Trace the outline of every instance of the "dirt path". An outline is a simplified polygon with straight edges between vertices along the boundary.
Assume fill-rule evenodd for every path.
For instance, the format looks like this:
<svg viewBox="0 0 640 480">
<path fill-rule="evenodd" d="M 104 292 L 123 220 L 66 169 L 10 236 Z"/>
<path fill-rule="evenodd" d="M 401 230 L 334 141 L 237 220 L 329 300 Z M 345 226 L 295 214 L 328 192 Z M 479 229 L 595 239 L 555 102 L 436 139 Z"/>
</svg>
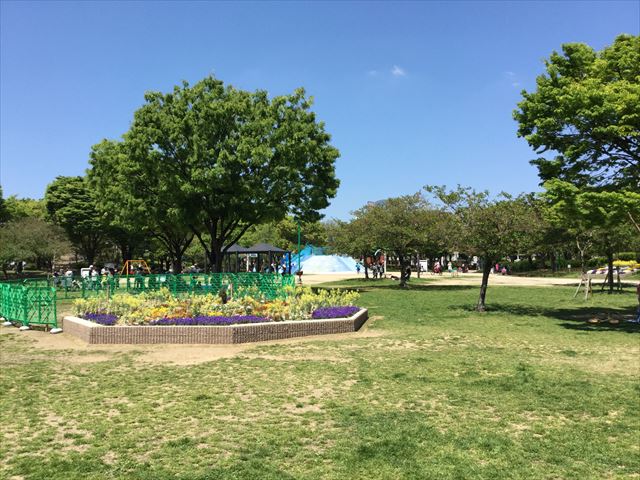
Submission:
<svg viewBox="0 0 640 480">
<path fill-rule="evenodd" d="M 532 277 L 523 277 L 496 275 L 492 274 L 489 279 L 490 285 L 536 286 L 575 285 L 579 284 L 579 275 L 574 278 Z M 439 275 L 435 275 L 428 273 L 423 273 L 420 278 L 428 280 L 431 283 L 441 285 L 480 285 L 482 275 L 479 273 L 471 273 L 461 274 L 456 277 L 452 277 L 448 274 Z M 350 279 L 364 278 L 363 274 L 358 275 L 354 273 L 333 273 L 331 274 L 311 274 L 303 275 L 303 284 L 308 285 L 316 285 L 321 283 L 345 280 Z M 388 272 L 388 275 L 392 275 L 399 276 L 399 272 Z M 415 273 L 413 273 L 411 278 L 416 278 Z M 599 279 L 595 278 L 596 285 Z"/>
<path fill-rule="evenodd" d="M 366 324 L 359 332 L 305 337 L 238 345 L 90 345 L 76 337 L 65 333 L 53 334 L 38 330 L 30 330 L 22 332 L 14 327 L 0 327 L 0 335 L 16 335 L 33 341 L 33 347 L 40 351 L 48 351 L 61 362 L 72 363 L 91 363 L 107 361 L 123 354 L 135 354 L 137 360 L 155 364 L 193 365 L 225 358 L 231 358 L 265 345 L 293 344 L 332 340 L 353 340 L 381 336 L 380 332 L 369 332 Z M 0 361 L 4 360 L 2 351 L 0 353 Z"/>
</svg>

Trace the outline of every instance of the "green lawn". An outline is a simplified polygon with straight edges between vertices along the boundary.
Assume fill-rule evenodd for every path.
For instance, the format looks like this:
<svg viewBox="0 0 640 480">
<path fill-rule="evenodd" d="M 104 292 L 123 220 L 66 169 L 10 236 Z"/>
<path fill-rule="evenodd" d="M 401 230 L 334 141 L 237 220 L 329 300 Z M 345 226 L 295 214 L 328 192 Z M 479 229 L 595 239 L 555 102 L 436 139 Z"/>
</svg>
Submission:
<svg viewBox="0 0 640 480">
<path fill-rule="evenodd" d="M 0 478 L 50 479 L 388 479 L 637 478 L 640 474 L 640 329 L 634 324 L 584 323 L 588 318 L 631 318 L 637 301 L 631 289 L 616 295 L 597 294 L 588 303 L 572 298 L 574 287 L 490 287 L 487 298 L 490 311 L 480 315 L 471 310 L 478 293 L 475 287 L 421 284 L 401 292 L 393 281 L 348 283 L 363 287 L 361 302 L 372 315 L 363 333 L 339 338 L 261 345 L 233 357 L 190 366 L 151 365 L 142 361 L 138 352 L 117 355 L 39 350 L 29 339 L 14 333 L 0 335 L 2 353 Z M 78 361 L 93 355 L 105 361 Z"/>
</svg>

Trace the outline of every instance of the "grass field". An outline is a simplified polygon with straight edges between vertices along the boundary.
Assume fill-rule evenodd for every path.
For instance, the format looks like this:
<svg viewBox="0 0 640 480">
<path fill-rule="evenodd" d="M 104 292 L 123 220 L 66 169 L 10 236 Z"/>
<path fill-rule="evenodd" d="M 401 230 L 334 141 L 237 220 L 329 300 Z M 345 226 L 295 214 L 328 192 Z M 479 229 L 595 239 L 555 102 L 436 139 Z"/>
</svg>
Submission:
<svg viewBox="0 0 640 480">
<path fill-rule="evenodd" d="M 637 301 L 631 289 L 616 295 L 598 294 L 587 303 L 573 297 L 573 287 L 489 287 L 487 299 L 490 311 L 480 315 L 472 311 L 478 289 L 464 286 L 417 284 L 401 292 L 392 281 L 364 283 L 360 280 L 342 284 L 363 288 L 361 304 L 369 308 L 371 317 L 363 332 L 333 338 L 258 345 L 233 357 L 195 365 L 149 364 L 136 351 L 110 356 L 101 352 L 55 351 L 36 348 L 34 341 L 7 328 L 0 337 L 3 367 L 0 388 L 2 439 L 0 443 L 0 478 L 49 479 L 385 479 L 638 478 L 640 474 L 640 330 L 623 319 L 632 317 Z M 624 320 L 618 325 L 606 322 L 593 325 L 584 321 L 595 316 Z"/>
</svg>

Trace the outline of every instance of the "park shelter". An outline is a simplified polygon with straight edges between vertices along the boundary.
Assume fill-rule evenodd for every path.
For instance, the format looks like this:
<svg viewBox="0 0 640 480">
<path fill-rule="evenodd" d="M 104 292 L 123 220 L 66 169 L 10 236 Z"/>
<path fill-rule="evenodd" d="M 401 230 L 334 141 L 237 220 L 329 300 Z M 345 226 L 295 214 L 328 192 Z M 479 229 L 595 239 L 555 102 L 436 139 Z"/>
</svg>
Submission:
<svg viewBox="0 0 640 480">
<path fill-rule="evenodd" d="M 283 257 L 290 257 L 290 252 L 275 246 L 265 243 L 258 243 L 248 248 L 235 244 L 231 245 L 224 254 L 226 258 L 224 264 L 229 272 L 233 271 L 238 272 L 242 270 L 247 271 L 251 271 L 251 265 L 255 266 L 256 272 L 261 272 L 273 263 L 280 264 Z M 244 257 L 245 261 L 243 266 L 240 257 Z M 288 273 L 290 273 L 290 265 L 287 264 Z"/>
<path fill-rule="evenodd" d="M 248 249 L 237 244 L 233 244 L 225 251 L 224 251 L 223 268 L 226 266 L 226 272 L 238 272 L 241 270 L 240 265 L 241 265 L 240 256 L 242 255 L 246 257 L 247 252 L 248 254 Z"/>
<path fill-rule="evenodd" d="M 258 243 L 247 249 L 247 254 L 253 258 L 255 258 L 255 266 L 257 272 L 261 272 L 273 263 L 280 264 L 283 257 L 291 253 L 286 250 L 280 248 L 266 243 Z M 288 270 L 290 270 L 290 266 L 288 266 Z"/>
</svg>

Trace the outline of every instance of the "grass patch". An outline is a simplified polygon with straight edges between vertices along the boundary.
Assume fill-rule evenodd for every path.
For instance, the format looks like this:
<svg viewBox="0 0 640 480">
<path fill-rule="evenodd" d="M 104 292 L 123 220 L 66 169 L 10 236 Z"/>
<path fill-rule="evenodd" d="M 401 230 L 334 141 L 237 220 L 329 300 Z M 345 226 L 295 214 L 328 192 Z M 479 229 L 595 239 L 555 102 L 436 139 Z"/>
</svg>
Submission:
<svg viewBox="0 0 640 480">
<path fill-rule="evenodd" d="M 0 335 L 3 364 L 0 385 L 3 440 L 0 444 L 0 477 L 34 479 L 202 479 L 253 478 L 269 479 L 522 478 L 632 478 L 640 472 L 639 419 L 640 329 L 624 320 L 632 317 L 636 303 L 632 288 L 615 295 L 597 294 L 586 303 L 566 287 L 489 287 L 487 313 L 473 312 L 478 287 L 435 285 L 412 281 L 410 288 L 400 291 L 394 281 L 339 282 L 363 289 L 361 303 L 371 311 L 367 329 L 378 334 L 258 345 L 240 356 L 189 366 L 151 365 L 137 360 L 139 353 L 111 354 L 110 360 L 93 363 L 64 361 L 17 333 Z M 602 320 L 597 324 L 585 323 L 594 316 Z"/>
</svg>

